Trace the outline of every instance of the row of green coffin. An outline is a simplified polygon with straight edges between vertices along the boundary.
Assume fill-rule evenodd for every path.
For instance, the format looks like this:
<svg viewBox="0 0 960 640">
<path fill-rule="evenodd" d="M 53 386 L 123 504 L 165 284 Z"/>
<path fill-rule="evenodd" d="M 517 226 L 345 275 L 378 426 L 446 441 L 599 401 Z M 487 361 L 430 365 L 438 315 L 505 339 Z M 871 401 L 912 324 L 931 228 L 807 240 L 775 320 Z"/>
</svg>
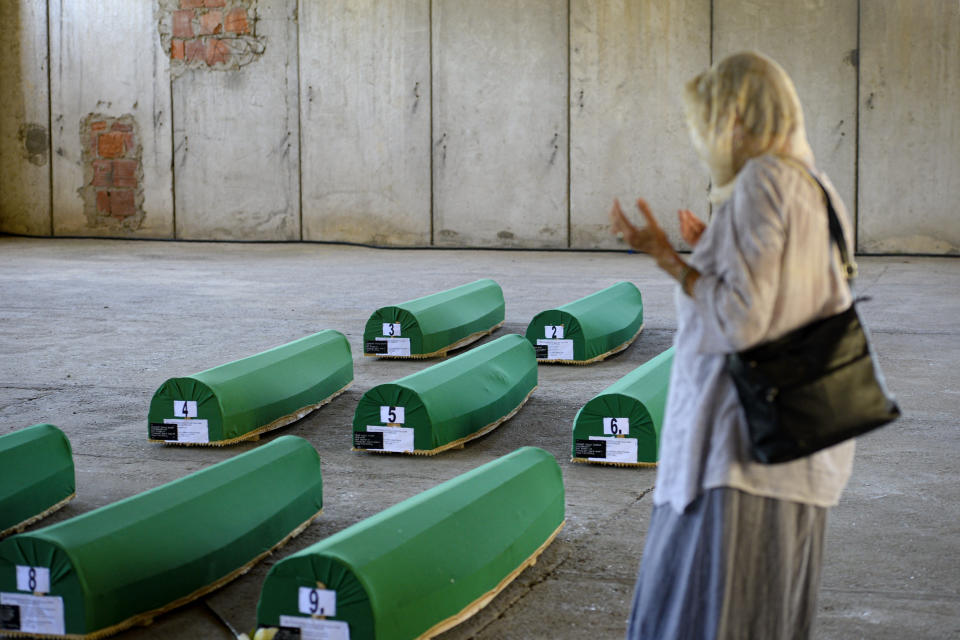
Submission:
<svg viewBox="0 0 960 640">
<path fill-rule="evenodd" d="M 364 356 L 425 358 L 440 355 L 480 338 L 504 324 L 505 306 L 502 289 L 494 280 L 484 279 L 448 290 L 375 310 L 366 324 L 364 332 Z M 538 313 L 527 326 L 526 336 L 537 348 L 536 354 L 539 361 L 585 364 L 598 361 L 627 347 L 636 337 L 643 327 L 643 307 L 640 291 L 630 282 L 620 282 L 569 304 Z"/>
<path fill-rule="evenodd" d="M 513 333 L 444 362 L 391 383 L 376 386 L 363 395 L 355 412 L 353 427 L 354 448 L 370 451 L 433 454 L 480 436 L 509 418 L 521 407 L 537 385 L 537 366 L 529 343 Z M 574 420 L 572 460 L 624 465 L 656 463 L 673 353 L 672 347 L 616 382 L 582 407 Z M 75 493 L 75 479 L 70 444 L 65 435 L 53 425 L 41 424 L 0 437 L 0 536 L 24 528 L 27 524 L 66 503 Z"/>
<path fill-rule="evenodd" d="M 395 405 L 408 396 L 413 414 L 428 396 L 436 399 L 432 417 L 436 433 L 417 435 L 413 450 L 435 452 L 474 435 L 478 429 L 491 429 L 515 411 L 536 385 L 536 362 L 592 362 L 627 347 L 642 329 L 642 302 L 637 287 L 624 281 L 565 306 L 538 314 L 528 326 L 526 337 L 532 347 L 532 368 L 518 346 L 511 343 L 512 355 L 505 355 L 504 344 L 441 370 L 456 380 L 441 384 L 434 369 L 398 381 L 421 388 L 401 391 L 388 385 L 376 388 L 383 402 L 357 414 L 367 427 L 380 424 L 369 419 L 369 411 L 379 411 L 380 405 Z M 255 355 L 188 376 L 167 379 L 153 395 L 148 416 L 150 441 L 189 445 L 229 445 L 295 421 L 340 394 L 353 381 L 353 363 L 349 345 L 343 334 L 329 329 Z M 456 346 L 503 323 L 503 296 L 499 286 L 491 280 L 483 280 L 376 312 L 367 325 L 366 341 L 371 330 L 408 335 L 403 338 L 372 339 L 377 344 L 400 340 L 416 345 L 416 353 L 443 345 Z M 411 433 L 401 420 L 389 421 L 402 429 L 356 442 L 358 448 L 376 449 L 378 439 L 387 440 L 380 449 L 389 451 L 408 444 Z M 447 419 L 445 414 L 463 409 L 444 406 L 443 395 L 468 389 L 476 412 Z"/>
<path fill-rule="evenodd" d="M 300 437 L 282 436 L 265 445 L 165 485 L 37 531 L 15 535 L 0 542 L 0 632 L 13 636 L 41 635 L 89 639 L 105 637 L 191 601 L 233 579 L 306 527 L 323 508 L 320 460 L 312 446 Z M 361 638 L 408 638 L 433 636 L 479 610 L 548 545 L 564 523 L 564 488 L 556 460 L 541 449 L 525 447 L 413 497 L 277 563 L 265 579 L 257 612 L 259 626 L 300 629 L 302 637 Z"/>
<path fill-rule="evenodd" d="M 538 370 L 533 345 L 519 335 L 510 334 L 396 381 L 373 387 L 362 396 L 354 413 L 353 448 L 376 452 L 394 452 L 432 455 L 487 433 L 517 412 L 537 386 Z M 227 444 L 285 424 L 340 392 L 352 378 L 352 363 L 346 339 L 336 331 L 325 331 L 276 349 L 187 378 L 168 379 L 153 396 L 148 419 L 151 439 L 180 444 Z M 673 352 L 672 348 L 630 373 L 585 405 L 574 419 L 573 460 L 617 464 L 655 463 Z"/>
</svg>

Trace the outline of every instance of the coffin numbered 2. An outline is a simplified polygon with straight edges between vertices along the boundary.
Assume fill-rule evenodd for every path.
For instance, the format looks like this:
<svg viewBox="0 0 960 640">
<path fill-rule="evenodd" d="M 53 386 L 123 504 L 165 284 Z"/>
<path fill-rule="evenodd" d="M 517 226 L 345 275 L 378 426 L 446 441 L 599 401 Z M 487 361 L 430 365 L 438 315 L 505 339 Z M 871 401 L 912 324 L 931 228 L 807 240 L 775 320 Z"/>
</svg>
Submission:
<svg viewBox="0 0 960 640">
<path fill-rule="evenodd" d="M 637 338 L 643 327 L 643 307 L 641 292 L 631 282 L 620 282 L 580 299 L 558 307 L 540 312 L 530 322 L 525 333 L 526 337 L 535 347 L 537 360 L 542 363 L 587 364 L 601 361 L 607 357 L 625 349 Z"/>
</svg>

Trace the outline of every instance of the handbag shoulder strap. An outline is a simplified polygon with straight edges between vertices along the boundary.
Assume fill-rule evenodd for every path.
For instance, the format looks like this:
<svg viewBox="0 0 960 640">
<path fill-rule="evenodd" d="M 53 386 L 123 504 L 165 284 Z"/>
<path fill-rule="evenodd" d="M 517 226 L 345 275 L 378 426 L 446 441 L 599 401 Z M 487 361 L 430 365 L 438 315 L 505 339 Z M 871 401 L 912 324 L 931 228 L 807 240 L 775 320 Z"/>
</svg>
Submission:
<svg viewBox="0 0 960 640">
<path fill-rule="evenodd" d="M 830 235 L 833 242 L 837 244 L 840 254 L 847 281 L 850 281 L 857 277 L 857 267 L 854 261 L 850 258 L 848 247 L 843 230 L 829 193 L 814 172 L 807 168 L 806 170 L 820 188 L 823 193 L 825 199 L 828 217 Z"/>
</svg>

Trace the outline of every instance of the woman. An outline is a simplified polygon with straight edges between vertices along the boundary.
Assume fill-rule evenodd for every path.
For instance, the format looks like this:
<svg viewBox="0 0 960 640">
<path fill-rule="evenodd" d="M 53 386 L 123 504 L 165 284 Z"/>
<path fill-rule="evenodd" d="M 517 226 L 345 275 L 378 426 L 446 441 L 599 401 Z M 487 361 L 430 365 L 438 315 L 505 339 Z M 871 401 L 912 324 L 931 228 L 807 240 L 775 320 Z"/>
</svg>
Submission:
<svg viewBox="0 0 960 640">
<path fill-rule="evenodd" d="M 651 254 L 659 266 L 678 281 L 676 349 L 665 416 L 653 510 L 629 622 L 628 638 L 753 638 L 765 640 L 809 637 L 816 609 L 827 508 L 836 504 L 852 470 L 853 441 L 787 463 L 766 465 L 751 460 L 744 417 L 734 384 L 725 370 L 725 355 L 778 337 L 817 318 L 838 313 L 852 303 L 835 245 L 831 245 L 823 192 L 811 175 L 814 160 L 806 138 L 801 107 L 791 80 L 778 64 L 755 52 L 730 56 L 686 84 L 684 99 L 692 142 L 711 173 L 714 214 L 706 226 L 688 211 L 679 211 L 682 237 L 695 248 L 686 262 L 674 251 L 643 199 L 636 202 L 647 224 L 639 228 L 629 223 L 616 200 L 611 213 L 612 231 L 636 249 Z M 848 236 L 852 237 L 842 204 L 827 180 L 821 176 Z"/>
</svg>

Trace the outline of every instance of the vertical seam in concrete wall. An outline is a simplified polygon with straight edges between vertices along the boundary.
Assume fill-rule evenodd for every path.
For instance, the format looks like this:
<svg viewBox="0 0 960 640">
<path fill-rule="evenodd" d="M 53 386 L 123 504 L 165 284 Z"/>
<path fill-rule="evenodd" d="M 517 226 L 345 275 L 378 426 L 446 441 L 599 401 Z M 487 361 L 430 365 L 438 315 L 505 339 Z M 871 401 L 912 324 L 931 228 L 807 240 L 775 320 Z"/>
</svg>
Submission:
<svg viewBox="0 0 960 640">
<path fill-rule="evenodd" d="M 854 255 L 859 251 L 859 163 L 860 159 L 859 152 L 860 130 L 860 88 L 862 59 L 861 44 L 861 20 L 862 0 L 857 1 L 857 33 L 856 37 L 857 57 L 857 63 L 855 69 L 855 125 L 853 181 L 852 224 L 854 236 Z"/>
<path fill-rule="evenodd" d="M 429 146 L 429 166 L 430 176 L 429 180 L 430 196 L 429 216 L 430 220 L 430 234 L 429 245 L 434 246 L 435 191 L 434 162 L 434 105 L 435 97 L 434 74 L 433 45 L 434 34 L 433 21 L 433 0 L 427 0 L 428 6 L 428 55 L 429 59 L 428 66 L 430 98 L 429 125 Z"/>
<path fill-rule="evenodd" d="M 567 248 L 572 248 L 572 193 L 571 176 L 572 172 L 571 161 L 571 86 L 572 78 L 571 55 L 572 42 L 571 15 L 572 7 L 571 0 L 567 0 L 566 12 L 567 20 L 567 42 L 566 71 L 567 81 L 565 101 L 566 116 L 566 149 L 567 163 L 566 179 L 567 211 Z"/>
<path fill-rule="evenodd" d="M 297 62 L 296 66 L 297 74 L 297 110 L 298 142 L 298 164 L 297 168 L 298 186 L 298 207 L 299 229 L 299 240 L 304 241 L 303 230 L 303 175 L 302 161 L 303 139 L 302 114 L 302 97 L 301 68 L 302 64 L 300 48 L 301 35 L 300 14 L 300 0 L 296 4 L 296 29 L 297 39 L 296 48 Z"/>
<path fill-rule="evenodd" d="M 176 144 L 175 129 L 174 106 L 174 73 L 168 73 L 169 91 L 169 114 L 171 126 L 170 131 L 171 165 L 171 217 L 172 231 L 171 236 L 173 240 L 177 240 L 177 211 L 176 188 Z"/>
<path fill-rule="evenodd" d="M 53 173 L 54 160 L 53 149 L 52 106 L 52 75 L 51 42 L 50 0 L 46 1 L 46 43 L 47 77 L 47 96 L 48 110 L 47 127 L 48 149 L 48 212 L 50 236 L 55 236 L 54 217 L 54 199 L 53 192 L 54 188 Z"/>
</svg>

